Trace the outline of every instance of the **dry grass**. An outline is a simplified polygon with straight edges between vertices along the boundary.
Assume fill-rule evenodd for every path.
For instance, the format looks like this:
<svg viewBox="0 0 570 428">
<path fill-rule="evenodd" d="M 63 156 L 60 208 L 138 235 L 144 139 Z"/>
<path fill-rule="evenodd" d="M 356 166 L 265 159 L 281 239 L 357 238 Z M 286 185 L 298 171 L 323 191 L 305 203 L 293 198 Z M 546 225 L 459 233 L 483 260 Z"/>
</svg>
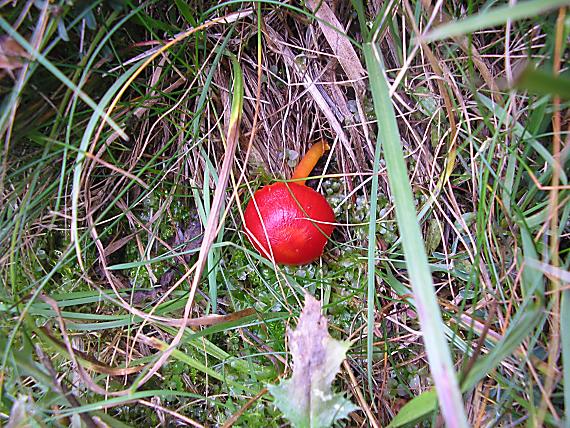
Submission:
<svg viewBox="0 0 570 428">
<path fill-rule="evenodd" d="M 87 403 L 103 403 L 83 415 L 83 424 L 94 427 L 104 407 L 113 418 L 129 423 L 214 425 L 229 421 L 237 426 L 277 426 L 280 422 L 263 391 L 287 370 L 283 325 L 300 311 L 301 289 L 306 288 L 324 300 L 334 334 L 355 341 L 338 385 L 363 409 L 353 414 L 347 426 L 385 426 L 409 400 L 432 387 L 416 313 L 411 302 L 385 168 L 381 165 L 374 331 L 373 383 L 369 386 L 366 371 L 366 273 L 367 220 L 356 211 L 368 203 L 377 129 L 360 46 L 362 38 L 351 3 L 307 1 L 306 15 L 294 8 L 264 4 L 261 23 L 250 5 L 219 9 L 207 18 L 220 21 L 175 42 L 146 66 L 126 89 L 112 116 L 130 138 L 127 142 L 101 121 L 82 161 L 79 188 L 72 181 L 79 144 L 92 114 L 55 76 L 30 66 L 15 67 L 0 83 L 4 95 L 19 85 L 24 88 L 3 125 L 2 210 L 0 232 L 0 261 L 2 328 L 2 393 L 10 403 L 19 391 L 29 397 L 21 407 L 38 420 L 52 421 Z M 548 63 L 552 43 L 560 57 L 555 70 L 567 69 L 560 14 L 522 21 L 441 42 L 416 44 L 417 37 L 459 15 L 460 3 L 445 5 L 402 1 L 389 8 L 377 39 L 388 71 L 398 123 L 440 305 L 449 332 L 458 338 L 452 348 L 457 368 L 463 378 L 503 339 L 527 304 L 536 301 L 542 305 L 540 320 L 464 398 L 472 426 L 515 426 L 525 421 L 554 426 L 563 420 L 559 319 L 561 291 L 568 289 L 562 278 L 527 266 L 528 258 L 568 270 L 568 190 L 566 178 L 568 111 L 564 101 L 546 99 L 543 115 L 552 118 L 553 126 L 536 115 L 539 97 L 508 90 L 527 60 Z M 338 226 L 322 260 L 304 271 L 265 265 L 251 253 L 242 233 L 242 208 L 257 187 L 273 179 L 288 179 L 298 155 L 323 137 L 332 147 L 317 169 L 311 185 L 334 197 Z M 103 20 L 114 26 L 108 6 L 98 7 L 96 29 L 85 28 L 89 15 L 70 32 L 70 41 L 46 56 L 97 101 L 131 66 L 128 58 L 149 57 L 167 36 L 188 25 L 174 5 L 143 6 L 142 25 L 122 24 L 104 52 L 92 63 L 75 54 L 82 42 L 86 59 L 104 35 Z M 243 72 L 244 100 L 237 150 L 227 163 L 233 71 L 224 50 L 237 54 Z M 30 4 L 4 5 L 7 20 L 22 36 L 41 12 Z M 550 180 L 549 165 L 515 128 L 517 124 L 536 138 L 559 161 Z M 54 411 L 31 390 L 35 384 L 70 394 L 68 403 L 54 400 Z M 33 32 L 43 50 L 57 35 L 57 19 L 51 14 L 49 31 L 39 25 Z M 134 392 L 172 390 L 116 407 L 106 400 Z M 13 362 L 18 352 L 35 353 L 31 364 L 46 368 L 45 379 Z M 219 19 L 240 7 L 249 12 L 227 24 Z M 76 221 L 80 263 L 73 258 L 72 225 Z M 382 2 L 371 1 L 366 12 L 371 18 L 384 11 Z M 524 166 L 536 174 L 549 192 L 535 187 Z M 66 9 L 67 22 L 81 10 L 74 6 Z M 338 27 L 353 39 L 351 43 L 323 21 Z M 0 416 L 6 418 L 11 408 L 3 405 Z M 222 318 L 210 317 L 213 305 Z M 158 21 L 168 29 L 152 29 Z"/>
</svg>

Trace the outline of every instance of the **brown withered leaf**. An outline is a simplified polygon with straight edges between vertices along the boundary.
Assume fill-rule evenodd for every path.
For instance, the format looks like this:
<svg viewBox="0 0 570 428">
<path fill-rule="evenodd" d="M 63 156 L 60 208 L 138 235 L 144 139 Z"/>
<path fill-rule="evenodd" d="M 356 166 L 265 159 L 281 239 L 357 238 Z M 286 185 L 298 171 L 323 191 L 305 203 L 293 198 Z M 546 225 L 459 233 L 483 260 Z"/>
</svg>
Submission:
<svg viewBox="0 0 570 428">
<path fill-rule="evenodd" d="M 21 68 L 29 57 L 26 50 L 17 42 L 12 37 L 4 35 L 0 37 L 0 70 L 4 70 L 8 72 Z"/>
</svg>

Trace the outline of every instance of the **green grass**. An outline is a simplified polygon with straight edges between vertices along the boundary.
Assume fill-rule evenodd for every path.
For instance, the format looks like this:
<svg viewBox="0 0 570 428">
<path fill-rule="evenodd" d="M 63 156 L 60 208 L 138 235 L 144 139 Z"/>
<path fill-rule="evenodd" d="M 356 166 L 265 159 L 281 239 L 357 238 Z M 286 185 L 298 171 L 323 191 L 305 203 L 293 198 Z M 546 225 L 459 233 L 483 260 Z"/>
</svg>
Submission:
<svg viewBox="0 0 570 428">
<path fill-rule="evenodd" d="M 285 332 L 295 326 L 306 291 L 321 299 L 332 337 L 353 343 L 333 387 L 359 407 L 343 425 L 350 426 L 570 426 L 569 266 L 570 198 L 568 178 L 567 15 L 562 8 L 567 1 L 445 2 L 438 12 L 427 1 L 384 2 L 378 11 L 372 2 L 327 2 L 342 28 L 321 18 L 327 10 L 277 2 L 176 2 L 3 3 L 0 7 L 1 48 L 17 41 L 25 57 L 8 57 L 0 69 L 2 151 L 0 185 L 0 425 L 95 426 L 100 419 L 110 426 L 169 426 L 178 423 L 201 426 L 279 427 L 286 423 L 264 388 L 290 376 L 292 365 Z M 243 231 L 243 210 L 255 190 L 271 182 L 289 179 L 297 158 L 322 137 L 332 146 L 307 183 L 324 195 L 333 207 L 338 223 L 321 259 L 307 266 L 276 266 L 253 250 Z M 347 38 L 340 51 L 328 44 L 334 33 Z M 212 324 L 212 315 L 225 316 Z"/>
</svg>

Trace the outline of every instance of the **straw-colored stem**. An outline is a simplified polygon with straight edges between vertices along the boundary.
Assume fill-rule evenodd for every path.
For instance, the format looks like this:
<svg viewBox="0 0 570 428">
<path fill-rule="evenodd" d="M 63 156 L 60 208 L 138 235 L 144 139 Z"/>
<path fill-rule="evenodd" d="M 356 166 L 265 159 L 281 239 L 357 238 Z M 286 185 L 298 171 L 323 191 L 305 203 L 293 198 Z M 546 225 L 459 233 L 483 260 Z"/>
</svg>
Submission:
<svg viewBox="0 0 570 428">
<path fill-rule="evenodd" d="M 302 179 L 306 179 L 312 171 L 316 164 L 326 151 L 330 149 L 329 145 L 323 140 L 319 142 L 314 144 L 307 152 L 295 169 L 292 176 L 292 180 Z M 296 181 L 299 184 L 304 185 L 306 180 Z"/>
</svg>

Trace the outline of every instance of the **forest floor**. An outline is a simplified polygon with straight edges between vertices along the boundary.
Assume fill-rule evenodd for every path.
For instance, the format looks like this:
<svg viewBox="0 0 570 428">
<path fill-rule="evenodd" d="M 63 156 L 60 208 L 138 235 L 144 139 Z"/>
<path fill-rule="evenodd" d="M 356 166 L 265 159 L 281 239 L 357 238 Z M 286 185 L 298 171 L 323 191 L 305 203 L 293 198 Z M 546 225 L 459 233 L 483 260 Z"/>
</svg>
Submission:
<svg viewBox="0 0 570 428">
<path fill-rule="evenodd" d="M 314 385 L 331 385 L 351 405 L 322 424 L 344 426 L 570 426 L 570 233 L 568 36 L 570 21 L 562 0 L 431 2 L 422 0 L 209 2 L 202 1 L 0 1 L 0 136 L 0 426 L 201 426 L 278 427 L 288 423 L 287 405 L 300 402 L 315 427 L 328 398 Z M 335 228 L 320 259 L 303 266 L 280 266 L 257 253 L 244 231 L 244 210 L 256 189 L 287 179 L 312 143 L 324 140 L 330 146 L 306 184 L 326 197 L 336 216 Z M 325 353 L 310 360 L 307 377 L 301 374 L 303 348 L 292 330 L 320 337 L 298 320 L 308 292 L 320 302 L 330 336 L 324 332 Z M 304 385 L 280 395 L 272 386 L 292 376 Z"/>
</svg>

